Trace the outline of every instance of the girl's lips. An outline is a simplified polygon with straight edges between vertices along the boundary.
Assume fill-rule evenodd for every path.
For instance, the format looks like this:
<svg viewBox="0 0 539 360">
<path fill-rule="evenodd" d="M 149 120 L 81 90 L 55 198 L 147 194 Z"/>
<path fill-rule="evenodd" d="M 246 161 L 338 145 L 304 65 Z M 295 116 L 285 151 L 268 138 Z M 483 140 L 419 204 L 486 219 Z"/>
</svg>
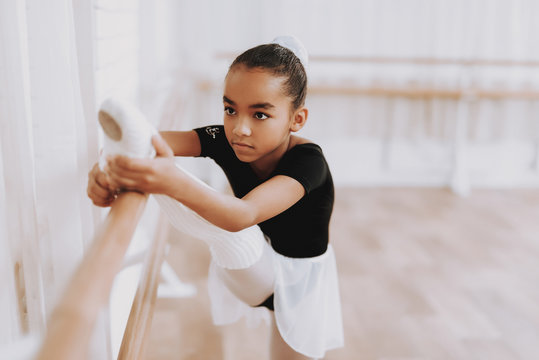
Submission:
<svg viewBox="0 0 539 360">
<path fill-rule="evenodd" d="M 232 145 L 240 148 L 251 148 L 253 147 L 249 145 L 244 143 L 238 142 L 232 142 Z"/>
</svg>

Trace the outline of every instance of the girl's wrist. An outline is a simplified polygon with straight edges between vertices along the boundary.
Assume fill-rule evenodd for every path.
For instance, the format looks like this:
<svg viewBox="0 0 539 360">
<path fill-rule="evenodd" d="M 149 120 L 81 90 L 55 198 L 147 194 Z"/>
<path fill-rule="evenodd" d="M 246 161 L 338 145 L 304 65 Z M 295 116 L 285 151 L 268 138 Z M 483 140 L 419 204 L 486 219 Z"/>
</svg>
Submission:
<svg viewBox="0 0 539 360">
<path fill-rule="evenodd" d="M 161 159 L 156 159 L 156 164 L 154 164 L 153 174 L 151 182 L 151 189 L 149 189 L 149 192 L 157 194 L 161 194 L 173 197 L 175 191 L 179 184 L 179 169 L 172 163 L 172 165 L 168 164 Z"/>
<path fill-rule="evenodd" d="M 186 200 L 185 194 L 189 191 L 190 184 L 189 183 L 189 178 L 184 174 L 182 170 L 174 166 L 174 170 L 171 172 L 171 176 L 166 187 L 166 195 L 180 202 L 182 202 Z"/>
</svg>

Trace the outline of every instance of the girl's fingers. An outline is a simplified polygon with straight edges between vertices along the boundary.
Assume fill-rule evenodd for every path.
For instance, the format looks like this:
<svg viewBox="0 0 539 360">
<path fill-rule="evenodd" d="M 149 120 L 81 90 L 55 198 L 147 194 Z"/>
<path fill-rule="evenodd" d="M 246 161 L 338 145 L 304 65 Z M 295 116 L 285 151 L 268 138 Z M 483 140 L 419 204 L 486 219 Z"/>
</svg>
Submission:
<svg viewBox="0 0 539 360">
<path fill-rule="evenodd" d="M 107 184 L 108 182 L 104 173 L 100 171 L 96 164 L 89 173 L 88 178 L 87 194 L 94 202 L 102 202 L 104 199 L 108 199 L 111 195 Z"/>
<path fill-rule="evenodd" d="M 109 182 L 107 175 L 103 172 L 99 172 L 95 177 L 95 181 L 100 187 L 104 189 L 108 189 L 110 185 Z"/>
<path fill-rule="evenodd" d="M 97 185 L 93 185 L 89 190 L 91 194 L 95 197 L 101 198 L 103 199 L 107 198 L 111 196 L 111 193 L 108 188 L 102 188 L 102 187 Z"/>
<path fill-rule="evenodd" d="M 139 177 L 147 171 L 138 170 L 136 165 L 133 165 L 137 162 L 130 160 L 138 160 L 136 159 L 130 159 L 122 157 L 113 158 L 107 162 L 107 164 L 104 171 L 108 174 L 109 178 L 134 178 Z"/>
<path fill-rule="evenodd" d="M 119 155 L 117 156 L 111 156 L 107 157 L 107 164 L 111 170 L 119 173 L 134 174 L 150 171 L 151 167 L 151 159 L 137 159 L 131 158 L 124 156 Z"/>
<path fill-rule="evenodd" d="M 134 159 L 123 156 L 112 156 L 107 158 L 107 163 L 105 170 L 108 176 L 109 188 L 115 189 L 120 188 L 140 191 L 145 192 L 159 191 L 159 180 L 170 170 L 169 166 L 174 163 L 172 158 L 168 158 L 160 157 L 152 159 Z M 155 139 L 158 151 L 162 154 L 173 154 L 166 143 L 160 143 L 160 138 L 156 137 Z"/>
<path fill-rule="evenodd" d="M 107 191 L 103 191 L 103 189 L 97 186 L 93 185 L 94 186 L 89 186 L 87 192 L 88 196 L 92 201 L 95 205 L 105 207 L 103 206 L 108 206 L 113 202 L 114 198 L 114 197 L 111 193 Z"/>
<path fill-rule="evenodd" d="M 133 189 L 137 188 L 138 182 L 135 177 L 134 179 L 115 172 L 110 172 L 109 174 L 111 186 L 114 189 L 120 189 L 118 188 L 127 189 Z"/>
<path fill-rule="evenodd" d="M 140 174 L 122 171 L 107 171 L 108 173 L 109 181 L 110 185 L 109 189 L 114 192 L 119 188 L 125 188 L 123 189 L 132 188 L 130 189 L 136 188 L 140 185 L 144 178 Z"/>
</svg>

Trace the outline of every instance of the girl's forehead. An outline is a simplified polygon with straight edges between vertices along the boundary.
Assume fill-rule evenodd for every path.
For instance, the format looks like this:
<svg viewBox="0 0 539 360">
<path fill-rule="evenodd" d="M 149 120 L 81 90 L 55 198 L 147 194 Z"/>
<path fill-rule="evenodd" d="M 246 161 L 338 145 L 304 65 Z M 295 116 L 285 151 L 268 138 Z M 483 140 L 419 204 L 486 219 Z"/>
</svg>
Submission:
<svg viewBox="0 0 539 360">
<path fill-rule="evenodd" d="M 270 71 L 258 68 L 251 69 L 242 66 L 231 68 L 225 80 L 224 95 L 228 98 L 238 102 L 261 101 L 261 100 L 268 101 L 271 99 L 275 101 L 288 99 L 283 90 L 283 84 L 284 78 L 273 74 Z"/>
</svg>

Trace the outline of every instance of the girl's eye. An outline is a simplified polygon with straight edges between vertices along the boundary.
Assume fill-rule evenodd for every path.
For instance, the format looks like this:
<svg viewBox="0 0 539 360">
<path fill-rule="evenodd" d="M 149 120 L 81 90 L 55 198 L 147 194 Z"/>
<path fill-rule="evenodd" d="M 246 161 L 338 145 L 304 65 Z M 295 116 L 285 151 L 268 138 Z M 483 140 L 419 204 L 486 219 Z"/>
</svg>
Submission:
<svg viewBox="0 0 539 360">
<path fill-rule="evenodd" d="M 254 115 L 256 119 L 260 120 L 264 120 L 268 118 L 269 118 L 269 116 L 261 112 L 256 112 L 258 113 L 254 113 L 256 114 Z"/>
<path fill-rule="evenodd" d="M 233 115 L 235 114 L 235 110 L 233 108 L 226 106 L 225 106 L 224 110 L 227 115 Z"/>
</svg>

